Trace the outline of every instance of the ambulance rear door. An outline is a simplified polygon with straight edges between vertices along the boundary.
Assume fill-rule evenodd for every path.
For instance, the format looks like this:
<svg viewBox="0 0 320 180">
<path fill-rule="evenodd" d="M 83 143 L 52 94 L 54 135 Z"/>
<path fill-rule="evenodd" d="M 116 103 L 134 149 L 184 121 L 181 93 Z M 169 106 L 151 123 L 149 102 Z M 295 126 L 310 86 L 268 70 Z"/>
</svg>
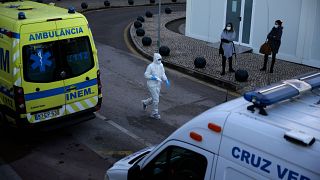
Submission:
<svg viewBox="0 0 320 180">
<path fill-rule="evenodd" d="M 14 70 L 14 76 L 23 76 L 15 78 L 21 81 L 25 96 L 26 106 L 27 118 L 30 123 L 34 123 L 58 117 L 65 115 L 65 85 L 63 79 L 63 74 L 59 66 L 60 57 L 59 56 L 59 47 L 58 38 L 56 32 L 56 25 L 54 21 L 46 22 L 22 25 L 20 33 L 21 34 L 20 49 L 23 68 Z M 15 83 L 19 86 L 19 81 Z"/>
<path fill-rule="evenodd" d="M 61 56 L 63 65 L 66 69 L 66 77 L 64 81 L 66 90 L 65 94 L 66 100 L 66 113 L 70 114 L 89 109 L 93 108 L 97 105 L 98 101 L 97 69 L 97 65 L 95 62 L 92 49 L 93 49 L 90 40 L 91 33 L 89 31 L 88 24 L 85 18 L 74 18 L 76 19 L 71 19 L 56 21 L 57 27 L 57 32 L 60 32 L 59 41 L 60 39 Z"/>
</svg>

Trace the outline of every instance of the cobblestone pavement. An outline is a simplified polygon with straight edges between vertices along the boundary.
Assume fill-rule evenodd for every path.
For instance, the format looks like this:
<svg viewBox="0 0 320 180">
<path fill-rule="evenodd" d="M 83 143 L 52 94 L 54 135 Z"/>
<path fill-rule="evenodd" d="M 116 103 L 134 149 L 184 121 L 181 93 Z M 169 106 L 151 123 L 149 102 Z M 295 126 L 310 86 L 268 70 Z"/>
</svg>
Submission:
<svg viewBox="0 0 320 180">
<path fill-rule="evenodd" d="M 262 55 L 250 53 L 238 54 L 233 66 L 235 70 L 240 69 L 244 69 L 248 71 L 249 77 L 247 82 L 237 82 L 234 77 L 234 73 L 230 73 L 227 71 L 226 75 L 222 76 L 220 75 L 221 69 L 221 58 L 217 49 L 209 46 L 208 43 L 203 41 L 194 39 L 168 30 L 165 26 L 167 23 L 178 19 L 185 18 L 185 12 L 174 12 L 171 14 L 161 14 L 161 44 L 169 47 L 171 51 L 169 57 L 162 57 L 165 65 L 177 68 L 191 74 L 203 77 L 212 81 L 218 85 L 230 88 L 241 94 L 247 91 L 286 79 L 289 79 L 296 76 L 310 72 L 319 71 L 319 69 L 293 63 L 281 60 L 276 60 L 274 69 L 274 73 L 261 72 L 258 70 L 262 67 L 263 59 Z M 151 18 L 145 18 L 146 21 L 143 24 L 143 28 L 146 32 L 145 36 L 151 37 L 153 42 L 151 46 L 142 46 L 142 37 L 137 37 L 133 24 L 130 29 L 130 35 L 133 43 L 137 50 L 145 56 L 149 58 L 157 51 L 157 28 L 158 18 L 156 14 Z M 207 61 L 207 66 L 203 69 L 198 69 L 194 67 L 194 59 L 197 57 L 204 57 Z"/>
<path fill-rule="evenodd" d="M 107 1 L 105 0 L 43 0 L 44 3 L 48 3 L 52 2 L 56 4 L 57 6 L 66 8 L 71 7 L 71 6 L 76 8 L 77 11 L 82 12 L 88 10 L 96 9 L 105 8 L 104 1 Z M 132 6 L 128 4 L 128 0 L 108 0 L 110 3 L 110 7 L 119 7 Z M 134 2 L 133 6 L 144 5 L 152 5 L 150 2 L 150 0 L 134 0 Z M 161 0 L 162 4 L 168 4 L 173 3 L 172 0 Z M 86 9 L 82 9 L 80 4 L 84 2 L 86 2 L 88 6 L 88 8 Z M 185 0 L 176 0 L 175 4 L 176 3 L 184 3 L 187 1 Z M 158 0 L 154 1 L 158 4 Z"/>
</svg>

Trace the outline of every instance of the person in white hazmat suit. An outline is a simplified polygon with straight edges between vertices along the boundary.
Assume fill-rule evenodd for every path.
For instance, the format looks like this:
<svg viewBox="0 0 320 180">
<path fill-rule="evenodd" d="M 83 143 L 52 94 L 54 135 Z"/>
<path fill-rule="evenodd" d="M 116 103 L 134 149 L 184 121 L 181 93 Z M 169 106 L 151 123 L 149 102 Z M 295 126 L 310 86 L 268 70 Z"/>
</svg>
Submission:
<svg viewBox="0 0 320 180">
<path fill-rule="evenodd" d="M 162 58 L 160 54 L 158 53 L 154 53 L 153 62 L 149 64 L 144 74 L 144 75 L 147 80 L 147 86 L 150 93 L 151 97 L 142 101 L 143 108 L 145 111 L 148 105 L 152 105 L 152 108 L 151 117 L 159 120 L 161 118 L 158 109 L 160 91 L 162 82 L 165 82 L 168 88 L 170 87 L 170 83 L 166 76 L 164 68 L 162 62 L 161 63 Z"/>
</svg>

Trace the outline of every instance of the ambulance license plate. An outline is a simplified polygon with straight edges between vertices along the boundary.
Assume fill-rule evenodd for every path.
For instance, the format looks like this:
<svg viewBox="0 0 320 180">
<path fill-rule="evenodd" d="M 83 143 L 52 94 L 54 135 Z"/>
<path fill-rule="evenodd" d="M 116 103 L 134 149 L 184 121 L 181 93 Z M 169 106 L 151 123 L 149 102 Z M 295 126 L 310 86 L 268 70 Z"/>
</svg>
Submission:
<svg viewBox="0 0 320 180">
<path fill-rule="evenodd" d="M 36 114 L 35 115 L 35 120 L 37 121 L 46 119 L 58 116 L 59 114 L 59 110 L 53 110 L 49 111 Z"/>
</svg>

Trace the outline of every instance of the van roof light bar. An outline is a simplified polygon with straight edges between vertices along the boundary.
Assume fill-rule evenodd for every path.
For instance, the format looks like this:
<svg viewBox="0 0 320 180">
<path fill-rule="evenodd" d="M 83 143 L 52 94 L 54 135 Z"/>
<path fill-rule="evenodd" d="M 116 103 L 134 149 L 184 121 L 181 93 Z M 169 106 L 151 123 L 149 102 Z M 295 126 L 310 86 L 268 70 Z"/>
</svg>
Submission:
<svg viewBox="0 0 320 180">
<path fill-rule="evenodd" d="M 286 80 L 279 83 L 268 86 L 264 88 L 253 91 L 248 92 L 244 94 L 244 98 L 248 101 L 254 104 L 249 106 L 246 108 L 253 113 L 257 107 L 261 115 L 268 115 L 264 108 L 270 105 L 286 100 L 290 99 L 303 93 L 315 89 L 320 88 L 320 73 L 318 72 L 316 73 L 308 74 L 295 79 Z"/>
</svg>

